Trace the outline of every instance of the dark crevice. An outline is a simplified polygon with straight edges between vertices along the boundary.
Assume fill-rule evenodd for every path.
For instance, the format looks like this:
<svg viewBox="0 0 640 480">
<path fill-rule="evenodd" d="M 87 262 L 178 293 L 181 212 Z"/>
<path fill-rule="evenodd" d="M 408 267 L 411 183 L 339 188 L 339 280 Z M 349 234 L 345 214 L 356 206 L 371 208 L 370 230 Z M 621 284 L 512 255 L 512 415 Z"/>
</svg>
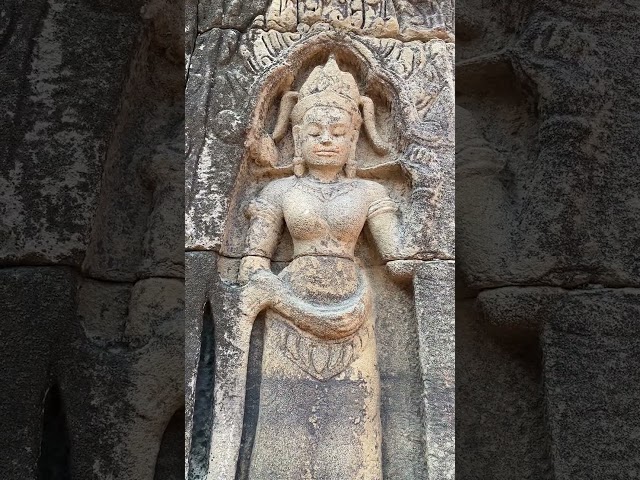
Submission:
<svg viewBox="0 0 640 480">
<path fill-rule="evenodd" d="M 199 0 L 195 4 L 196 13 L 195 20 L 196 26 L 195 24 L 196 31 L 193 37 L 193 41 L 191 46 L 191 50 L 189 55 L 187 63 L 185 66 L 185 93 L 186 91 L 186 87 L 189 80 L 190 74 L 190 69 L 192 61 L 192 58 L 195 52 L 199 33 L 198 28 L 199 18 L 200 14 L 199 5 Z"/>
<path fill-rule="evenodd" d="M 250 460 L 254 442 L 259 412 L 262 361 L 264 341 L 264 312 L 257 317 L 254 323 L 250 343 L 247 381 L 246 385 L 244 419 L 242 437 L 238 461 L 236 480 L 249 480 L 249 472 Z"/>
<path fill-rule="evenodd" d="M 211 307 L 208 302 L 204 308 L 200 353 L 196 381 L 191 448 L 189 458 L 189 480 L 203 480 L 206 476 L 208 468 L 208 459 L 210 447 L 209 441 L 213 418 L 213 401 L 215 362 L 214 339 L 214 323 Z"/>
<path fill-rule="evenodd" d="M 60 391 L 57 385 L 53 385 L 47 392 L 44 403 L 43 425 L 40 454 L 38 461 L 38 480 L 71 480 L 69 456 L 70 450 L 70 443 L 66 417 Z"/>
<path fill-rule="evenodd" d="M 185 411 L 183 407 L 173 415 L 164 431 L 156 463 L 154 480 L 184 480 L 184 444 L 185 438 L 184 431 Z"/>
</svg>

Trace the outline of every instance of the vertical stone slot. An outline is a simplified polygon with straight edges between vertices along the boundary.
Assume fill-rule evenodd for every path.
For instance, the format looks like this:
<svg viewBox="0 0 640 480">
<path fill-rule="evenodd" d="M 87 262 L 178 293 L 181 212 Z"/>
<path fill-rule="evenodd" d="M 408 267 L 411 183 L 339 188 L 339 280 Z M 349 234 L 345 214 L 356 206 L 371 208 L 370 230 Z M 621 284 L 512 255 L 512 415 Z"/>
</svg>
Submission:
<svg viewBox="0 0 640 480">
<path fill-rule="evenodd" d="M 69 459 L 70 445 L 66 417 L 62 400 L 58 386 L 54 384 L 46 394 L 44 405 L 42 438 L 38 463 L 38 480 L 71 480 Z"/>
<path fill-rule="evenodd" d="M 164 431 L 156 463 L 154 480 L 183 480 L 184 476 L 184 459 L 183 457 L 185 436 L 184 431 L 185 410 L 181 407 L 172 417 Z"/>
<path fill-rule="evenodd" d="M 256 320 L 252 332 L 249 355 L 249 363 L 245 401 L 245 408 L 243 430 L 236 479 L 239 480 L 249 480 L 249 468 L 252 449 L 254 441 L 259 411 L 260 395 L 261 373 L 264 339 L 264 312 Z"/>
<path fill-rule="evenodd" d="M 215 365 L 214 344 L 214 323 L 210 305 L 207 301 L 204 309 L 200 354 L 196 384 L 192 440 L 190 456 L 189 480 L 200 480 L 206 477 L 210 445 L 209 436 L 212 424 L 212 411 L 214 383 L 214 369 Z"/>
</svg>

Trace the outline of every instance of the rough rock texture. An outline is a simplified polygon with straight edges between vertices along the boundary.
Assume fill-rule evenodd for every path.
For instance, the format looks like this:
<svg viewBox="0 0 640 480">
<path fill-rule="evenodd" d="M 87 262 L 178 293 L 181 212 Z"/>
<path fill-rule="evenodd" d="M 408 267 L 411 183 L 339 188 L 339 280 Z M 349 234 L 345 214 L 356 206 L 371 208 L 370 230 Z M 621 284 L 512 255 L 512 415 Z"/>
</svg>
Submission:
<svg viewBox="0 0 640 480">
<path fill-rule="evenodd" d="M 0 197 L 0 239 L 2 336 L 5 378 L 14 380 L 3 387 L 1 407 L 6 443 L 0 455 L 0 476 L 4 479 L 50 478 L 55 479 L 176 479 L 182 477 L 184 390 L 184 304 L 183 203 L 184 87 L 182 45 L 182 3 L 173 1 L 103 1 L 63 2 L 55 0 L 24 2 L 10 0 L 0 5 Z"/>
<path fill-rule="evenodd" d="M 187 421 L 188 478 L 236 478 L 260 478 L 265 458 L 251 459 L 265 441 L 262 414 L 279 415 L 278 425 L 298 424 L 292 415 L 317 399 L 318 407 L 303 419 L 314 427 L 306 440 L 312 441 L 326 427 L 351 428 L 360 442 L 364 424 L 347 425 L 337 412 L 327 414 L 322 394 L 308 393 L 293 407 L 274 413 L 273 406 L 291 397 L 291 392 L 322 383 L 287 366 L 287 381 L 300 380 L 272 401 L 267 399 L 285 380 L 274 381 L 272 365 L 290 365 L 275 353 L 273 311 L 281 311 L 296 295 L 284 297 L 275 309 L 257 318 L 252 330 L 246 323 L 248 297 L 258 304 L 277 296 L 277 281 L 270 276 L 292 271 L 294 249 L 300 250 L 300 240 L 288 225 L 277 246 L 269 222 L 251 223 L 245 215 L 254 198 L 296 172 L 306 178 L 294 161 L 296 146 L 281 99 L 291 90 L 300 92 L 314 67 L 326 64 L 332 53 L 340 69 L 354 76 L 360 94 L 371 99 L 378 136 L 392 146 L 389 154 L 376 147 L 375 132 L 363 125 L 355 150 L 355 174 L 384 190 L 399 209 L 402 252 L 374 249 L 374 241 L 395 231 L 367 227 L 356 243 L 355 254 L 370 280 L 376 318 L 377 368 L 362 362 L 356 367 L 379 374 L 382 470 L 385 478 L 454 478 L 453 389 L 453 278 L 451 262 L 454 258 L 453 65 L 453 3 L 385 1 L 367 4 L 327 2 L 317 13 L 309 2 L 200 2 L 187 3 L 186 48 L 186 168 L 185 189 L 187 268 Z M 346 478 L 340 472 L 353 458 L 330 457 L 342 429 L 316 453 L 326 459 L 306 472 L 313 478 Z M 300 478 L 306 473 L 292 470 L 294 462 L 308 453 L 298 443 L 270 460 L 270 468 L 291 468 L 277 478 Z M 324 267 L 320 266 L 307 280 L 290 280 L 294 288 L 321 287 Z M 257 281 L 240 286 L 254 271 L 262 269 L 263 293 L 245 294 Z M 347 294 L 347 271 L 341 281 L 326 285 L 336 295 Z M 340 207 L 345 213 L 355 208 L 362 195 Z M 324 390 L 332 392 L 342 377 L 327 382 Z M 332 205 L 332 192 L 326 192 L 326 206 Z M 386 5 L 388 17 L 377 18 Z M 321 361 L 313 348 L 309 358 Z M 324 187 L 306 186 L 319 194 Z M 292 196 L 284 186 L 282 198 Z M 305 248 L 326 248 L 311 243 Z M 321 306 L 327 297 L 316 297 Z M 259 253 L 247 256 L 247 248 Z M 341 450 L 353 449 L 353 441 Z M 331 218 L 331 211 L 319 219 Z"/>
<path fill-rule="evenodd" d="M 468 0 L 457 3 L 456 114 L 456 241 L 458 249 L 458 296 L 469 299 L 457 315 L 457 331 L 482 333 L 475 338 L 469 333 L 458 335 L 457 386 L 458 440 L 458 470 L 464 478 L 633 478 L 638 472 L 637 433 L 640 425 L 633 364 L 640 353 L 633 324 L 640 264 L 637 253 L 638 179 L 638 137 L 629 128 L 637 114 L 638 94 L 633 73 L 639 65 L 630 45 L 637 43 L 638 5 L 556 1 L 518 2 Z M 483 374 L 478 365 L 488 365 L 496 375 Z"/>
<path fill-rule="evenodd" d="M 414 288 L 418 321 L 418 332 L 420 344 L 420 357 L 423 374 L 423 391 L 428 459 L 429 478 L 455 478 L 455 439 L 449 426 L 455 424 L 455 324 L 450 321 L 454 316 L 455 305 L 451 300 L 454 296 L 455 276 L 454 261 L 435 261 L 420 263 L 415 274 Z"/>
<path fill-rule="evenodd" d="M 616 126 L 614 118 L 630 118 L 638 93 L 625 90 L 634 84 L 628 69 L 611 67 L 625 64 L 631 39 L 611 32 L 622 32 L 621 24 L 633 24 L 639 13 L 633 9 L 624 14 L 615 6 L 601 9 L 595 19 L 590 5 L 547 1 L 538 3 L 516 2 L 486 4 L 469 0 L 458 6 L 457 104 L 459 108 L 457 151 L 460 194 L 459 245 L 466 253 L 460 261 L 468 285 L 478 288 L 489 288 L 506 284 L 577 286 L 589 283 L 616 286 L 634 286 L 638 283 L 640 263 L 633 251 L 638 239 L 631 226 L 637 215 L 638 179 L 627 175 L 637 167 L 637 137 L 628 135 L 623 121 Z M 473 215 L 473 209 L 484 208 L 483 212 Z"/>
<path fill-rule="evenodd" d="M 138 12 L 143 2 L 83 2 L 77 5 L 55 0 L 30 2 L 26 7 L 22 2 L 10 0 L 2 4 L 2 27 L 4 40 L 2 47 L 2 137 L 0 158 L 2 163 L 2 223 L 0 227 L 1 257 L 4 263 L 36 263 L 80 265 L 89 241 L 92 221 L 97 208 L 100 179 L 108 138 L 120 100 L 123 80 L 127 73 L 141 23 Z"/>
<path fill-rule="evenodd" d="M 542 337 L 542 343 L 545 384 L 545 400 L 555 477 L 559 479 L 584 478 L 607 478 L 614 479 L 633 478 L 640 462 L 640 449 L 638 411 L 640 396 L 637 386 L 640 379 L 639 366 L 640 334 L 637 320 L 640 308 L 640 292 L 634 288 L 608 289 L 599 288 L 591 291 L 576 291 L 567 293 L 548 317 Z"/>
<path fill-rule="evenodd" d="M 3 300 L 3 320 L 0 324 L 3 378 L 14 380 L 4 384 L 0 407 L 4 430 L 12 434 L 2 435 L 0 477 L 10 479 L 37 478 L 42 430 L 42 413 L 44 396 L 51 386 L 53 374 L 50 359 L 61 354 L 61 348 L 73 322 L 74 298 L 78 277 L 71 269 L 63 267 L 47 267 L 43 268 L 24 267 L 0 270 L 0 296 Z"/>
</svg>

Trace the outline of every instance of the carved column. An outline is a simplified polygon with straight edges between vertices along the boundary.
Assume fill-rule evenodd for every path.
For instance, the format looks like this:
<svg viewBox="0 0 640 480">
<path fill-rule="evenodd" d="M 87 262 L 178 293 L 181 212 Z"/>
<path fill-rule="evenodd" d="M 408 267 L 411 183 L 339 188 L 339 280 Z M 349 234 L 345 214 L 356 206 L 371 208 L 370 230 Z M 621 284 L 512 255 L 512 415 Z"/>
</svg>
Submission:
<svg viewBox="0 0 640 480">
<path fill-rule="evenodd" d="M 187 476 L 192 479 L 275 478 L 454 478 L 454 295 L 453 36 L 450 31 L 451 8 L 434 3 L 415 5 L 401 1 L 298 3 L 275 1 L 250 21 L 228 9 L 218 22 L 232 28 L 204 28 L 205 14 L 187 28 L 196 38 L 187 51 L 187 194 L 186 205 L 187 291 Z M 291 433 L 277 445 L 264 446 L 280 433 L 271 424 Z M 333 451 L 343 453 L 340 461 L 331 461 Z M 341 162 L 336 170 L 325 166 Z"/>
</svg>

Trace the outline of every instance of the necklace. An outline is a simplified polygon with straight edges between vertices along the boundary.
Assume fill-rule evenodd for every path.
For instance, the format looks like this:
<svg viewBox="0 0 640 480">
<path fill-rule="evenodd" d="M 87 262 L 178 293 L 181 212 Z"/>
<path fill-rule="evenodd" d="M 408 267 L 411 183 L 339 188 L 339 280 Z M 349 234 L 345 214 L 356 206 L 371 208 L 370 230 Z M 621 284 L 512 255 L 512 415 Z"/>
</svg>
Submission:
<svg viewBox="0 0 640 480">
<path fill-rule="evenodd" d="M 350 192 L 355 188 L 355 182 L 351 181 L 339 181 L 332 183 L 322 183 L 311 180 L 307 177 L 301 177 L 303 178 L 298 178 L 294 186 L 305 192 L 310 194 L 318 198 L 323 201 L 330 201 L 337 197 Z"/>
</svg>

